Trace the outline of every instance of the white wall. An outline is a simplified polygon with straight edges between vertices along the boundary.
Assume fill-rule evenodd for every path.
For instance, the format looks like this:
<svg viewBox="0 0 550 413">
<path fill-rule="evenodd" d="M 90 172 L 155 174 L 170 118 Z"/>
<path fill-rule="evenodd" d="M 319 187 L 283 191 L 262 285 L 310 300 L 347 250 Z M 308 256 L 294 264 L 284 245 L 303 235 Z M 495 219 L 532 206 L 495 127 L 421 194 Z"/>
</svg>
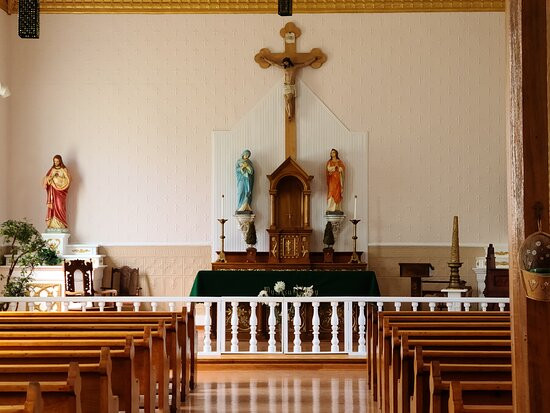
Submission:
<svg viewBox="0 0 550 413">
<path fill-rule="evenodd" d="M 10 99 L 4 99 L 0 98 L 0 223 L 8 218 L 7 209 L 9 197 L 7 193 L 8 188 L 7 183 L 8 140 L 9 126 L 8 110 Z M 9 74 L 9 26 L 8 16 L 0 9 L 0 83 L 4 83 L 11 86 Z"/>
<path fill-rule="evenodd" d="M 212 130 L 229 130 L 282 79 L 279 69 L 262 70 L 252 58 L 261 47 L 283 48 L 278 32 L 289 19 L 265 15 L 43 15 L 40 41 L 21 41 L 14 30 L 16 19 L 11 18 L 11 136 L 9 170 L 9 216 L 28 217 L 42 229 L 46 205 L 40 182 L 55 153 L 62 154 L 75 179 L 69 195 L 69 222 L 73 235 L 71 242 L 204 244 L 211 242 L 210 224 L 215 215 L 210 209 L 212 175 L 210 143 Z M 303 31 L 297 45 L 301 51 L 320 46 L 329 58 L 320 70 L 304 70 L 301 79 L 349 129 L 369 136 L 368 156 L 369 238 L 372 243 L 449 243 L 453 214 L 461 217 L 461 243 L 506 243 L 505 127 L 504 110 L 505 70 L 504 13 L 419 13 L 407 14 L 300 15 L 291 18 Z"/>
</svg>

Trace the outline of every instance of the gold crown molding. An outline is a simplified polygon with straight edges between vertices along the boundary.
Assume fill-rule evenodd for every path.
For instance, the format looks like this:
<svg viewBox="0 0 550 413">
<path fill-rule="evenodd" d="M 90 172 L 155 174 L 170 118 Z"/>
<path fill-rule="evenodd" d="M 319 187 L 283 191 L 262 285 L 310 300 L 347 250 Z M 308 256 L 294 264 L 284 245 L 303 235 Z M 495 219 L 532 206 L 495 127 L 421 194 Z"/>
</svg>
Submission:
<svg viewBox="0 0 550 413">
<path fill-rule="evenodd" d="M 110 13 L 114 14 L 137 13 L 230 14 L 277 14 L 277 0 L 122 0 L 91 0 L 87 1 L 55 0 L 41 0 L 41 13 Z M 362 13 L 385 12 L 476 12 L 480 11 L 497 12 L 504 12 L 505 0 L 354 0 L 293 0 L 293 14 L 314 13 Z M 13 0 L 0 0 L 0 7 L 9 13 L 17 11 L 17 2 Z M 13 3 L 13 7 L 8 7 L 8 3 Z"/>
</svg>

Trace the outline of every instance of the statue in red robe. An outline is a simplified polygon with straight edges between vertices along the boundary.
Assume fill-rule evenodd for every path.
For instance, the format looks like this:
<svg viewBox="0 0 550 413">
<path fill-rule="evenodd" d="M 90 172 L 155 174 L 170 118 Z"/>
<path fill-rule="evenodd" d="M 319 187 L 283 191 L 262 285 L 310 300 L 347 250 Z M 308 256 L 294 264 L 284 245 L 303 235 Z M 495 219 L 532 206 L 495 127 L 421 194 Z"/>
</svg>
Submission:
<svg viewBox="0 0 550 413">
<path fill-rule="evenodd" d="M 332 149 L 330 153 L 330 158 L 326 165 L 327 189 L 327 205 L 326 214 L 335 214 L 339 215 L 343 214 L 342 205 L 344 186 L 344 181 L 345 165 L 339 158 L 337 149 Z"/>
<path fill-rule="evenodd" d="M 47 193 L 47 205 L 46 232 L 68 232 L 67 216 L 66 211 L 66 199 L 71 180 L 69 173 L 60 155 L 55 155 L 53 159 L 53 164 L 42 181 Z"/>
</svg>

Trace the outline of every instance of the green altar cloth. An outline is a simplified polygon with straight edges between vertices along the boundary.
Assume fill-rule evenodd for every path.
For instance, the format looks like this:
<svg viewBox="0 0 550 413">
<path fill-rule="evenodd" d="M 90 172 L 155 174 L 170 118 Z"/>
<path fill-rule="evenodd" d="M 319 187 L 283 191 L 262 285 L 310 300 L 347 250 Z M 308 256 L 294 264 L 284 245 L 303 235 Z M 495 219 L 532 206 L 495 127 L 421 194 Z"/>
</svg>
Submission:
<svg viewBox="0 0 550 413">
<path fill-rule="evenodd" d="M 196 276 L 190 294 L 192 296 L 217 297 L 222 296 L 256 296 L 265 287 L 273 288 L 276 281 L 285 281 L 286 289 L 290 289 L 295 286 L 312 286 L 317 291 L 319 296 L 380 296 L 376 275 L 373 271 L 276 271 L 260 270 L 256 271 L 236 270 L 222 271 L 199 271 Z"/>
</svg>

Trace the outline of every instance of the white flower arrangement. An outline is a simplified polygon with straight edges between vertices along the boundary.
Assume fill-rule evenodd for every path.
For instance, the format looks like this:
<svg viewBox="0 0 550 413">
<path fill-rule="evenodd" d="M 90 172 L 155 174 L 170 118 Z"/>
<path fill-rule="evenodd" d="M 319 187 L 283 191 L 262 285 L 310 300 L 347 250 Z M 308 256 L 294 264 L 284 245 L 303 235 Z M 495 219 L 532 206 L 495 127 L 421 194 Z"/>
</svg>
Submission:
<svg viewBox="0 0 550 413">
<path fill-rule="evenodd" d="M 274 289 L 275 293 L 280 294 L 282 294 L 285 290 L 286 286 L 284 282 L 285 281 L 277 281 L 274 286 Z"/>
<path fill-rule="evenodd" d="M 284 281 L 277 281 L 274 285 L 273 289 L 266 287 L 259 292 L 258 297 L 279 296 L 310 297 L 317 295 L 317 292 L 314 290 L 313 285 L 309 286 L 295 286 L 290 290 L 286 290 L 286 285 Z"/>
<path fill-rule="evenodd" d="M 298 286 L 293 287 L 294 293 L 295 291 L 295 296 L 300 297 L 311 297 L 315 294 L 314 293 L 313 285 L 312 285 L 308 287 Z"/>
</svg>

